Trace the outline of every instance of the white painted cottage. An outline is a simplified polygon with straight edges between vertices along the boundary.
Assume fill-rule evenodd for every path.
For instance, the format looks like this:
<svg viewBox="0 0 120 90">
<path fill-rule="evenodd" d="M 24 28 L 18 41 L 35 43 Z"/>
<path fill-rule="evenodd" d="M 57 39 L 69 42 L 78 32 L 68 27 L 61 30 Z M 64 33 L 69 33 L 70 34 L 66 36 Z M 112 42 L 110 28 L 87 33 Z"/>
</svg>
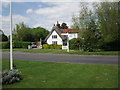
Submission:
<svg viewBox="0 0 120 90">
<path fill-rule="evenodd" d="M 68 49 L 67 41 L 73 39 L 74 38 L 78 38 L 78 32 L 79 34 L 78 30 L 68 29 L 60 29 L 60 25 L 58 22 L 57 24 L 53 26 L 52 30 L 48 35 L 45 40 L 47 44 L 51 44 L 62 45 L 62 49 Z"/>
</svg>

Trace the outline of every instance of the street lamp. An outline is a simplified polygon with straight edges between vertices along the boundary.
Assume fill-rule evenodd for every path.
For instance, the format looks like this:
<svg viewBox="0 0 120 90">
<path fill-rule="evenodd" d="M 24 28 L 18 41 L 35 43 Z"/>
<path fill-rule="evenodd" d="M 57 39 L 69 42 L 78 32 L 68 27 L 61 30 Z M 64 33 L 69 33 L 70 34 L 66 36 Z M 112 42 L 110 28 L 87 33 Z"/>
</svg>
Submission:
<svg viewBox="0 0 120 90">
<path fill-rule="evenodd" d="M 10 0 L 10 68 L 12 71 L 13 67 L 13 61 L 12 48 L 12 0 Z"/>
</svg>

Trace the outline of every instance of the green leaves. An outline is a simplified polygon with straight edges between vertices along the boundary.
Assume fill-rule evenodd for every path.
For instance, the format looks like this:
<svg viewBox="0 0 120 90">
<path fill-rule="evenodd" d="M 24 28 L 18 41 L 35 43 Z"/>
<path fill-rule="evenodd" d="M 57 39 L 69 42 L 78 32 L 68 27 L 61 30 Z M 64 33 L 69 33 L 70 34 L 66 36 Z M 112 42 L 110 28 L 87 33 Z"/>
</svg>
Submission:
<svg viewBox="0 0 120 90">
<path fill-rule="evenodd" d="M 47 35 L 48 35 L 49 31 L 41 27 L 34 28 L 30 28 L 25 25 L 24 23 L 23 23 L 18 24 L 20 25 L 16 24 L 16 27 L 13 32 L 13 41 L 24 41 L 33 42 L 41 40 L 40 39 L 40 37 L 43 41 Z"/>
<path fill-rule="evenodd" d="M 18 70 L 14 69 L 9 71 L 7 70 L 3 71 L 2 76 L 1 80 L 2 78 L 2 83 L 3 85 L 7 84 L 11 84 L 16 82 L 20 82 L 18 81 L 22 80 L 22 78 L 21 74 Z"/>
<path fill-rule="evenodd" d="M 72 19 L 73 23 L 72 27 L 80 30 L 80 37 L 84 37 L 84 46 L 87 48 L 96 49 L 113 50 L 120 50 L 118 42 L 120 41 L 120 32 L 117 31 L 120 29 L 120 22 L 119 20 L 120 16 L 118 15 L 118 11 L 120 10 L 117 2 L 102 2 L 100 3 L 94 3 L 90 4 L 92 5 L 94 9 L 92 10 L 88 9 L 87 4 L 88 3 L 84 3 L 80 4 L 81 10 L 79 13 L 79 16 L 73 16 Z"/>
</svg>

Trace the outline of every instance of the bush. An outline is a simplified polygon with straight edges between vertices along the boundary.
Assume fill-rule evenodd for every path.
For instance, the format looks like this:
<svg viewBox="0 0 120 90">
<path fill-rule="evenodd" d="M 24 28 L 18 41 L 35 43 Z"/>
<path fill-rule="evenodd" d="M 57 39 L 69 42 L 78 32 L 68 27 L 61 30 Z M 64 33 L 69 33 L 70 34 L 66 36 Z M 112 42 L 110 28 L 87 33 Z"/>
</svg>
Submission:
<svg viewBox="0 0 120 90">
<path fill-rule="evenodd" d="M 29 44 L 30 46 L 30 42 L 25 42 L 15 41 L 14 43 L 14 47 L 12 48 L 27 48 L 28 46 Z"/>
<path fill-rule="evenodd" d="M 32 44 L 30 43 L 32 42 L 24 42 L 20 41 L 16 41 L 12 43 L 14 49 L 15 48 L 28 48 L 28 45 Z M 9 49 L 10 47 L 10 42 L 0 42 L 1 45 L 2 43 L 2 47 L 0 47 L 0 48 L 5 49 Z"/>
<path fill-rule="evenodd" d="M 61 49 L 62 47 L 62 45 L 58 45 L 50 44 L 51 45 L 47 44 L 44 44 L 43 47 L 43 49 Z"/>
<path fill-rule="evenodd" d="M 1 48 L 6 49 L 10 48 L 10 43 L 8 42 L 0 42 L 0 43 L 2 47 L 0 47 Z"/>
<path fill-rule="evenodd" d="M 49 45 L 48 44 L 44 44 L 43 47 L 45 49 L 49 49 Z"/>
<path fill-rule="evenodd" d="M 105 51 L 103 49 L 93 49 L 93 52 L 98 52 Z"/>
<path fill-rule="evenodd" d="M 83 49 L 82 48 L 83 44 L 82 46 L 82 40 L 79 38 L 74 38 L 69 41 L 70 47 L 70 49 L 75 50 Z"/>
<path fill-rule="evenodd" d="M 57 44 L 56 49 L 62 49 L 62 45 L 58 45 Z"/>
<path fill-rule="evenodd" d="M 52 44 L 50 44 L 49 47 L 49 49 L 55 49 L 55 46 Z"/>
<path fill-rule="evenodd" d="M 22 78 L 21 74 L 18 70 L 14 69 L 9 71 L 7 70 L 3 71 L 1 80 L 3 85 L 8 84 L 10 84 L 21 81 L 22 79 Z"/>
<path fill-rule="evenodd" d="M 27 42 L 15 41 L 13 44 L 13 48 L 27 48 L 29 47 L 27 46 L 31 44 L 31 42 Z"/>
</svg>

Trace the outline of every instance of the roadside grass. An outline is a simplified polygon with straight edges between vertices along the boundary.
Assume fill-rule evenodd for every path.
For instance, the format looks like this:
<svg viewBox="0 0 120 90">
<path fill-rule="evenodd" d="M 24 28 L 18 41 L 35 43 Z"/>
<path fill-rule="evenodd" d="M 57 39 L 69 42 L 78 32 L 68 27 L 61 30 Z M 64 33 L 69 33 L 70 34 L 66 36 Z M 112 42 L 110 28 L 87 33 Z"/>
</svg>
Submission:
<svg viewBox="0 0 120 90">
<path fill-rule="evenodd" d="M 48 62 L 32 61 L 14 60 L 14 62 L 19 70 L 20 71 L 21 71 L 23 76 L 23 80 L 20 82 L 14 84 L 8 85 L 3 85 L 3 88 L 118 88 L 118 66 L 116 65 L 98 65 L 82 64 L 78 64 L 62 63 Z M 3 65 L 2 63 L 3 68 L 2 69 L 4 70 L 9 68 L 9 60 L 5 59 L 3 59 Z"/>
<path fill-rule="evenodd" d="M 12 50 L 15 51 L 23 51 L 28 49 L 19 48 L 16 48 Z M 0 51 L 10 51 L 10 49 L 0 49 Z"/>
<path fill-rule="evenodd" d="M 13 51 L 19 51 L 31 53 L 47 53 L 60 54 L 69 54 L 82 55 L 120 55 L 120 51 L 109 51 L 95 52 L 88 52 L 76 50 L 70 50 L 68 53 L 66 50 L 54 49 L 26 49 L 18 48 L 14 48 Z M 0 49 L 0 51 L 10 51 L 10 49 Z"/>
<path fill-rule="evenodd" d="M 23 52 L 36 53 L 48 53 L 61 54 L 71 54 L 84 55 L 118 55 L 120 52 L 120 51 L 110 51 L 96 52 L 88 52 L 75 50 L 70 50 L 70 52 L 68 52 L 65 50 L 51 49 L 33 49 L 29 50 Z"/>
<path fill-rule="evenodd" d="M 48 53 L 58 51 L 57 49 L 30 49 L 22 52 L 36 53 Z M 61 49 L 61 51 L 62 51 L 62 50 Z"/>
</svg>

